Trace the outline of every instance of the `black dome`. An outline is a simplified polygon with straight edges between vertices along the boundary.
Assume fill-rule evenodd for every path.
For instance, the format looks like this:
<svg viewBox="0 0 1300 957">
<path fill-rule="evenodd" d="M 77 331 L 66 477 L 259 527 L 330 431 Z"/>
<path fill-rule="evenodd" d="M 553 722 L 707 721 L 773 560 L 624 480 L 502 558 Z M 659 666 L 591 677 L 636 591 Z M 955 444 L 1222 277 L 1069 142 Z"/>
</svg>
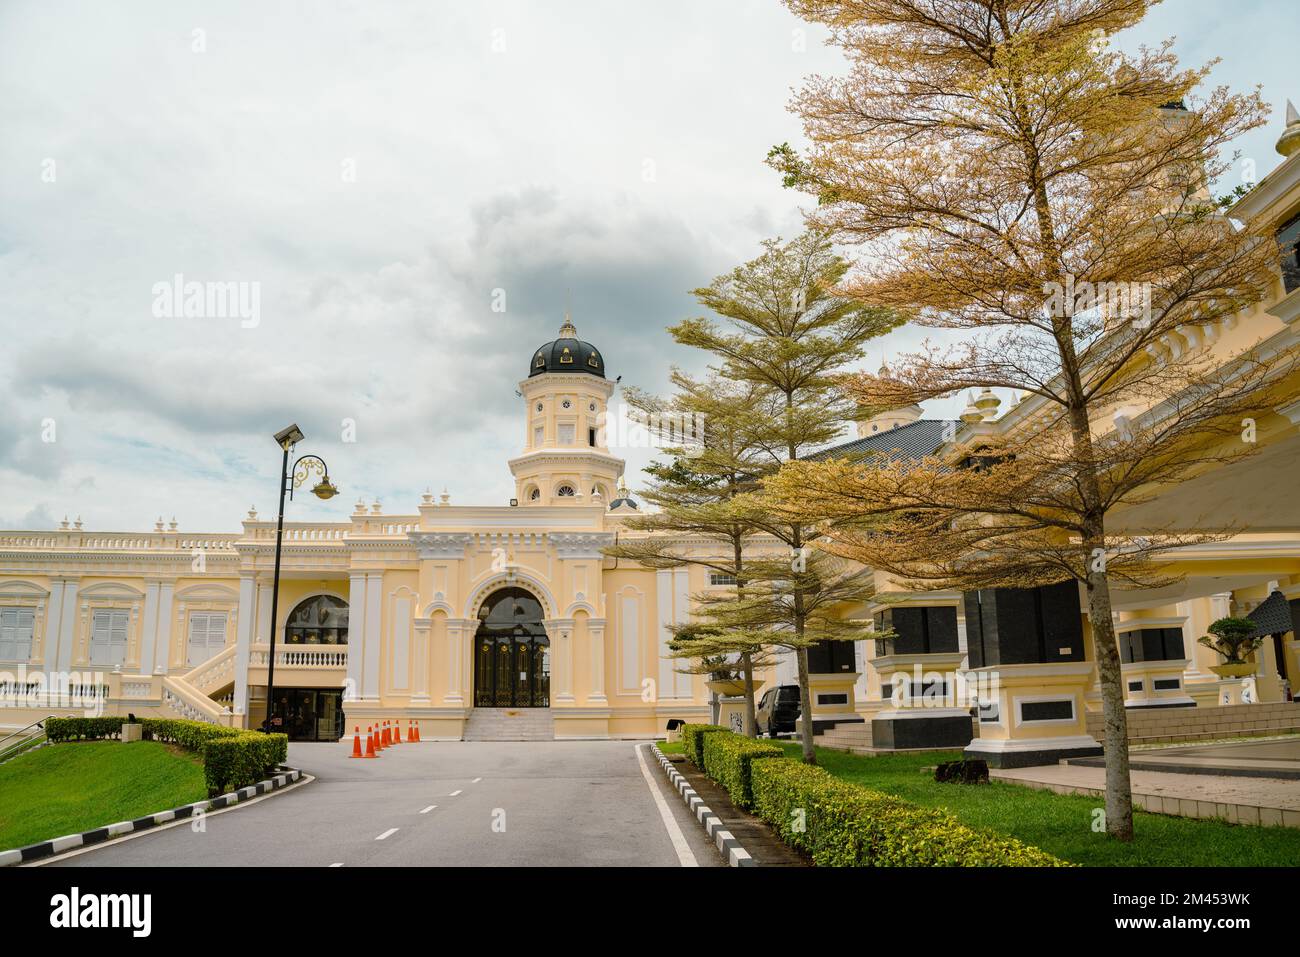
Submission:
<svg viewBox="0 0 1300 957">
<path fill-rule="evenodd" d="M 560 337 L 539 347 L 535 352 L 530 363 L 529 377 L 546 373 L 584 373 L 604 378 L 604 359 L 594 345 L 577 339 L 576 329 L 567 316 L 560 330 Z"/>
</svg>

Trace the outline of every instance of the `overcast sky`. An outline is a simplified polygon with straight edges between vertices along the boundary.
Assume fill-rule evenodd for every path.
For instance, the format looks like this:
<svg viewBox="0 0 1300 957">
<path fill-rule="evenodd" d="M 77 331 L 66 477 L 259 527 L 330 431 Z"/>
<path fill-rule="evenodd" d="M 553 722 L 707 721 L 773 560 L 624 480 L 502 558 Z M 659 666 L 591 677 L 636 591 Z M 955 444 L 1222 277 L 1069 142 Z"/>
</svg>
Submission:
<svg viewBox="0 0 1300 957">
<path fill-rule="evenodd" d="M 755 254 L 761 238 L 798 232 L 804 198 L 784 190 L 762 159 L 772 143 L 802 141 L 786 102 L 804 74 L 839 71 L 841 58 L 775 0 L 553 0 L 515 3 L 283 2 L 0 2 L 0 528 L 51 528 L 66 514 L 97 530 L 147 530 L 160 515 L 189 531 L 234 531 L 250 504 L 273 518 L 279 460 L 271 434 L 295 420 L 308 437 L 298 451 L 323 454 L 344 494 L 328 506 L 306 496 L 293 503 L 289 519 L 344 519 L 359 495 L 393 513 L 414 513 L 422 490 L 448 488 L 454 504 L 504 504 L 514 490 L 506 459 L 520 451 L 525 430 L 515 389 L 536 346 L 554 337 L 566 310 L 624 383 L 662 390 L 671 363 L 698 369 L 701 358 L 672 344 L 663 327 L 698 312 L 688 291 Z M 1215 80 L 1243 90 L 1262 83 L 1275 121 L 1240 144 L 1263 174 L 1273 168 L 1285 97 L 1300 99 L 1293 6 L 1283 0 L 1167 0 L 1124 45 L 1175 35 L 1186 63 L 1222 56 Z M 259 319 L 157 315 L 155 284 L 185 281 L 258 283 Z M 917 338 L 903 331 L 871 351 L 870 366 Z M 647 452 L 623 449 L 633 487 Z M 355 421 L 355 442 L 343 442 L 343 420 Z M 495 290 L 505 291 L 505 312 L 493 311 Z"/>
</svg>

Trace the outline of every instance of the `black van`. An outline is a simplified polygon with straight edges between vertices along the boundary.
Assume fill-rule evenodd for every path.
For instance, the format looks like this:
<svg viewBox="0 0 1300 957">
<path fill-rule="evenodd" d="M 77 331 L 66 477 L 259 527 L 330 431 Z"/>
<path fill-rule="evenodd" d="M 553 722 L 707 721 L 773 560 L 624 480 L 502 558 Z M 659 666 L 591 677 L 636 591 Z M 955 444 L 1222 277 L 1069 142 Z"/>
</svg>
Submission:
<svg viewBox="0 0 1300 957">
<path fill-rule="evenodd" d="M 796 722 L 800 715 L 800 695 L 798 685 L 781 685 L 770 689 L 761 697 L 756 710 L 757 731 L 773 738 L 782 733 L 793 733 L 796 728 Z"/>
</svg>

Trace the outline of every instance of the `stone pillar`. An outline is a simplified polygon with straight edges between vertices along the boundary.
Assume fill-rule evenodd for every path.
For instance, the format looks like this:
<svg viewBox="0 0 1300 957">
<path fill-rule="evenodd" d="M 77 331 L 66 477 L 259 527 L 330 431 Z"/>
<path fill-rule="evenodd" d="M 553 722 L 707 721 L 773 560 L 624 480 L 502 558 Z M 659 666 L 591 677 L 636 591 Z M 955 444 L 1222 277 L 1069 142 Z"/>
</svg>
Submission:
<svg viewBox="0 0 1300 957">
<path fill-rule="evenodd" d="M 413 621 L 413 629 L 414 641 L 412 667 L 414 672 L 411 701 L 412 705 L 427 706 L 430 702 L 429 679 L 429 657 L 432 621 L 428 618 L 416 617 Z"/>
<path fill-rule="evenodd" d="M 241 574 L 239 585 L 239 605 L 237 626 L 233 700 L 231 709 L 236 716 L 244 716 L 248 714 L 248 668 L 255 621 L 257 612 L 256 601 L 256 584 L 253 573 Z"/>
<path fill-rule="evenodd" d="M 913 600 L 883 606 L 875 616 L 877 634 L 893 632 L 894 638 L 877 639 L 875 644 L 886 651 L 873 661 L 881 682 L 885 708 L 872 715 L 872 745 L 879 748 L 906 749 L 941 747 L 965 747 L 973 738 L 973 723 L 959 670 L 966 656 L 963 622 L 958 618 L 956 606 L 948 604 L 921 604 Z"/>
<path fill-rule="evenodd" d="M 366 600 L 365 573 L 354 571 L 350 573 L 348 651 L 344 701 L 358 700 L 362 693 L 363 674 L 366 643 L 365 618 Z"/>
<path fill-rule="evenodd" d="M 381 631 L 382 587 L 383 572 L 367 572 L 366 578 L 365 627 L 365 656 L 362 681 L 362 698 L 369 702 L 378 702 L 381 690 L 380 669 L 382 636 Z M 351 613 L 349 619 L 351 628 Z"/>
<path fill-rule="evenodd" d="M 444 704 L 453 707 L 465 707 L 472 703 L 472 687 L 470 683 L 474 639 L 478 623 L 476 619 L 447 619 L 447 649 L 446 662 L 447 690 L 444 696 Z"/>
<path fill-rule="evenodd" d="M 146 595 L 144 607 L 140 648 L 137 672 L 142 675 L 152 675 L 155 658 L 155 645 L 157 636 L 159 591 L 161 583 L 155 580 L 149 580 L 146 584 Z"/>
<path fill-rule="evenodd" d="M 586 699 L 589 705 L 604 705 L 608 703 L 605 691 L 605 627 L 606 623 L 604 619 L 589 619 L 587 625 L 590 647 L 590 691 Z"/>
<path fill-rule="evenodd" d="M 980 711 L 980 734 L 965 750 L 966 757 L 986 759 L 991 766 L 1005 768 L 1058 763 L 1060 758 L 1102 754 L 1102 746 L 1087 732 L 1084 701 L 1095 667 L 1084 655 L 1081 605 L 1078 584 L 1072 579 L 1055 585 L 1032 589 L 988 589 L 964 594 L 971 669 L 969 677 L 977 683 Z"/>
<path fill-rule="evenodd" d="M 57 669 L 58 650 L 63 612 L 63 594 L 67 583 L 65 579 L 54 579 L 51 583 L 51 589 L 48 601 L 43 632 L 43 667 L 47 676 Z"/>
<path fill-rule="evenodd" d="M 170 668 L 173 622 L 173 605 L 175 582 L 165 581 L 160 584 L 158 603 L 158 615 L 155 642 L 154 673 L 165 674 Z"/>
<path fill-rule="evenodd" d="M 76 579 L 65 579 L 64 584 L 59 627 L 58 652 L 55 670 L 66 673 L 71 670 L 74 643 L 76 634 L 77 610 L 77 596 L 80 582 Z"/>
<path fill-rule="evenodd" d="M 552 684 L 555 693 L 552 698 L 552 704 L 571 705 L 575 703 L 574 686 L 572 637 L 574 625 L 573 619 L 545 619 L 543 624 L 549 640 L 552 652 Z"/>
</svg>

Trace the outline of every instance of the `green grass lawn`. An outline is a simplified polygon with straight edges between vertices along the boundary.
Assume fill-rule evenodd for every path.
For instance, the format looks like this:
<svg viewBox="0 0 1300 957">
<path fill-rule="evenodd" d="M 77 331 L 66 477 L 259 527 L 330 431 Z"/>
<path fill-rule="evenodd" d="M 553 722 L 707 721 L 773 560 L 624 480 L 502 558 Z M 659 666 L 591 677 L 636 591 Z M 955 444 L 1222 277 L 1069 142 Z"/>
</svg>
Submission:
<svg viewBox="0 0 1300 957">
<path fill-rule="evenodd" d="M 10 849 L 162 811 L 206 798 L 207 791 L 201 762 L 173 747 L 152 741 L 135 742 L 102 741 L 58 744 L 25 754 L 0 766 L 0 849 Z"/>
<path fill-rule="evenodd" d="M 670 743 L 663 741 L 657 742 L 659 750 L 665 755 L 676 754 L 684 754 L 682 741 Z"/>
<path fill-rule="evenodd" d="M 1102 805 L 1098 797 L 1064 795 L 996 781 L 986 785 L 937 784 L 924 768 L 960 757 L 960 752 L 870 757 L 817 748 L 818 763 L 829 772 L 844 779 L 924 806 L 946 809 L 965 824 L 1015 837 L 1071 862 L 1093 866 L 1294 866 L 1300 859 L 1300 829 L 1276 827 L 1240 826 L 1227 823 L 1135 812 L 1135 840 L 1127 846 L 1092 831 L 1093 809 Z M 778 742 L 790 757 L 798 761 L 801 748 L 797 742 Z"/>
</svg>

